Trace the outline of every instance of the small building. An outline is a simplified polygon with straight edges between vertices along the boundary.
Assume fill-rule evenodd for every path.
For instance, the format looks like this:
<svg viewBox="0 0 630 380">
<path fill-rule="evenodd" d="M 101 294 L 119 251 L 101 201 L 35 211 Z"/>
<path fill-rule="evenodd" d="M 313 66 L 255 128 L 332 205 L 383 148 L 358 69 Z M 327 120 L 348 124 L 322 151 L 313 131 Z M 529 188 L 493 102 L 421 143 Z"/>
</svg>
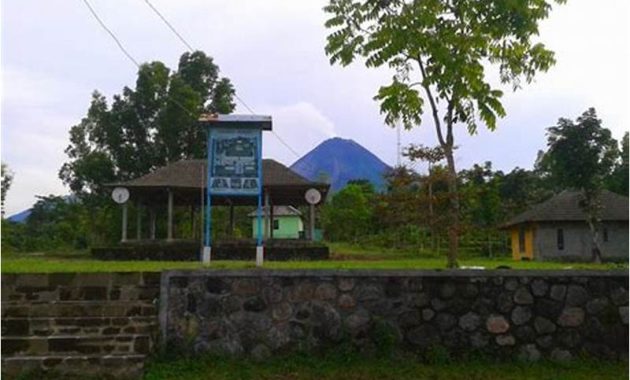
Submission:
<svg viewBox="0 0 630 380">
<path fill-rule="evenodd" d="M 540 204 L 536 205 L 505 223 L 502 228 L 510 231 L 512 252 L 513 259 L 583 261 L 590 260 L 592 256 L 592 240 L 590 230 L 586 220 L 586 216 L 579 205 L 583 198 L 582 193 L 575 191 L 565 191 Z M 601 207 L 601 220 L 599 236 L 602 258 L 606 260 L 627 260 L 629 247 L 628 241 L 629 237 L 628 213 L 629 207 L 628 198 L 608 191 L 603 191 L 600 199 Z"/>
<path fill-rule="evenodd" d="M 273 206 L 272 213 L 269 213 L 269 208 L 265 207 L 263 209 L 263 217 L 267 220 L 273 220 L 273 226 L 267 223 L 263 224 L 264 228 L 267 228 L 267 231 L 263 231 L 264 236 L 273 236 L 274 239 L 297 239 L 304 236 L 304 225 L 301 216 L 302 215 L 300 211 L 294 207 L 290 206 Z M 258 212 L 254 211 L 249 214 L 252 219 L 252 238 L 257 237 L 257 224 L 255 221 Z M 272 228 L 273 232 L 269 230 Z"/>
</svg>

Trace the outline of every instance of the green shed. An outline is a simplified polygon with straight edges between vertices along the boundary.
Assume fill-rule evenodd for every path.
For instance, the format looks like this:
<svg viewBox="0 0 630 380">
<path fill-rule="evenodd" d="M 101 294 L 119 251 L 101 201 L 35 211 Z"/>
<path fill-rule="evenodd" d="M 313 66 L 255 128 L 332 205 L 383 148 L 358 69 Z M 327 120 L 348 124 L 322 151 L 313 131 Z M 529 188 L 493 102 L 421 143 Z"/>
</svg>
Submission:
<svg viewBox="0 0 630 380">
<path fill-rule="evenodd" d="M 299 239 L 304 232 L 304 227 L 300 211 L 294 207 L 290 206 L 273 206 L 272 214 L 268 216 L 268 207 L 263 208 L 263 218 L 267 221 L 272 220 L 273 227 L 269 222 L 263 223 L 263 228 L 267 228 L 267 232 L 263 231 L 263 236 L 272 236 L 276 239 Z M 252 211 L 249 215 L 252 219 L 252 237 L 256 237 L 257 233 L 255 220 L 256 216 L 256 211 Z M 273 229 L 273 234 L 269 230 L 271 226 Z"/>
</svg>

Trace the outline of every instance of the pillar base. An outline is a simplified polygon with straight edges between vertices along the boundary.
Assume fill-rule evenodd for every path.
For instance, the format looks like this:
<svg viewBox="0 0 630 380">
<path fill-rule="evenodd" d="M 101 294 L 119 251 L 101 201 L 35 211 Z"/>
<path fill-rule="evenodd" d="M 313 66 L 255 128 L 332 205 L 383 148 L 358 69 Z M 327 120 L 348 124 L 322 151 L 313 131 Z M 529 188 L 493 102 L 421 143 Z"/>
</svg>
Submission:
<svg viewBox="0 0 630 380">
<path fill-rule="evenodd" d="M 257 246 L 256 249 L 256 266 L 258 267 L 262 267 L 263 263 L 264 253 L 264 247 L 262 246 Z"/>
<path fill-rule="evenodd" d="M 202 263 L 206 264 L 210 264 L 211 258 L 211 247 L 207 246 L 205 246 L 203 247 L 202 256 Z"/>
</svg>

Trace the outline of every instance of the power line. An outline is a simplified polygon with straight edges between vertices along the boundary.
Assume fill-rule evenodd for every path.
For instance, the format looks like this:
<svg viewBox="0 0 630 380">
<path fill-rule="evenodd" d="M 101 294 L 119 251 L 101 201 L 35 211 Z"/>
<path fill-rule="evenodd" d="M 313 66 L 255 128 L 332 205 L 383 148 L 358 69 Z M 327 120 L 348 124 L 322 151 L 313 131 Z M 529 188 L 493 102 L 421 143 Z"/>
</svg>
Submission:
<svg viewBox="0 0 630 380">
<path fill-rule="evenodd" d="M 178 38 L 186 47 L 192 54 L 194 50 L 192 46 L 176 29 L 165 17 L 149 0 L 143 0 L 150 8 L 167 26 Z M 296 151 L 287 143 L 274 131 L 272 131 L 273 135 L 290 151 L 299 159 L 302 156 Z M 235 92 L 234 96 L 251 114 L 255 114 L 252 108 L 241 98 Z"/>
<path fill-rule="evenodd" d="M 116 36 L 103 22 L 87 0 L 83 0 L 83 2 L 87 7 L 93 16 L 105 31 L 108 33 L 118 46 L 119 48 L 135 66 L 139 67 L 140 65 L 138 63 L 124 47 Z"/>
<path fill-rule="evenodd" d="M 138 62 L 125 48 L 117 37 L 106 25 L 98 15 L 94 9 L 87 0 L 82 0 L 89 10 L 92 15 L 98 22 L 101 26 L 112 38 L 116 43 L 120 49 L 131 62 L 132 62 L 139 70 L 141 66 Z M 187 108 L 180 103 L 169 95 L 167 95 L 167 100 L 171 101 L 191 117 L 196 118 L 196 115 Z"/>
<path fill-rule="evenodd" d="M 177 31 L 170 23 L 161 13 L 160 11 L 153 6 L 149 0 L 144 0 L 147 5 L 152 9 L 169 28 L 179 39 L 191 52 L 194 50 L 191 46 Z"/>
<path fill-rule="evenodd" d="M 150 8 L 165 24 L 178 38 L 182 43 L 191 53 L 195 50 L 192 46 L 176 29 L 165 17 L 149 0 L 143 0 Z M 241 98 L 234 92 L 234 96 L 251 114 L 255 114 L 251 107 Z"/>
</svg>

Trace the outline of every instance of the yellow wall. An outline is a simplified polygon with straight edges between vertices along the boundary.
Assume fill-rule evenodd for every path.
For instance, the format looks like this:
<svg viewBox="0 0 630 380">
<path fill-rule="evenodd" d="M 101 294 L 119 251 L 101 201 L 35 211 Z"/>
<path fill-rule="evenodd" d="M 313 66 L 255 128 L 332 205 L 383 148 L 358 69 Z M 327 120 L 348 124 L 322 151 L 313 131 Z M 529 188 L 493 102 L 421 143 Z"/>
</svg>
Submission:
<svg viewBox="0 0 630 380">
<path fill-rule="evenodd" d="M 523 258 L 534 259 L 534 249 L 533 245 L 534 237 L 534 226 L 528 225 L 530 226 L 524 226 L 525 240 L 525 246 L 524 252 L 521 252 L 519 245 L 519 233 L 520 227 L 516 227 L 511 230 L 511 236 L 512 256 L 514 260 L 519 260 Z"/>
<path fill-rule="evenodd" d="M 533 227 L 530 226 L 526 228 L 525 233 L 525 253 L 524 257 L 528 257 L 531 261 L 534 257 L 533 250 Z"/>
<path fill-rule="evenodd" d="M 520 260 L 519 241 L 519 229 L 514 227 L 511 231 L 511 238 L 512 256 L 514 260 Z"/>
</svg>

